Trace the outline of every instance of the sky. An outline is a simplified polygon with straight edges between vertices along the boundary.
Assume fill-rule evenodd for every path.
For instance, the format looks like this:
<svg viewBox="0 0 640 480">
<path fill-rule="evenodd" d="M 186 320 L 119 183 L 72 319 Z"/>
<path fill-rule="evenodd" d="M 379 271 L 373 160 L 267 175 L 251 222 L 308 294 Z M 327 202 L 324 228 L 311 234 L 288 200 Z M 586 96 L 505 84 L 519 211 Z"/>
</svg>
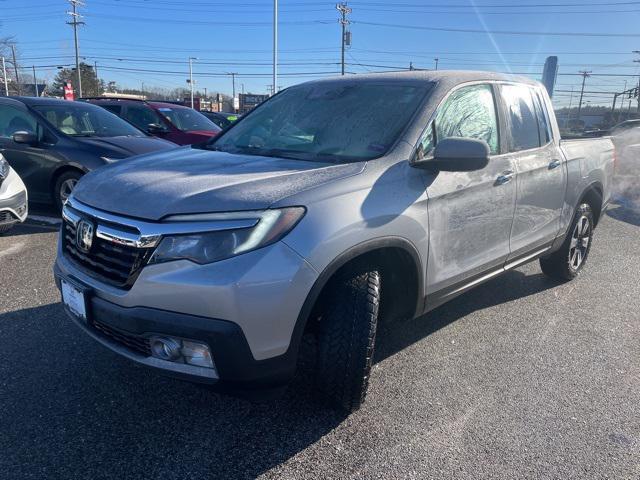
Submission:
<svg viewBox="0 0 640 480">
<path fill-rule="evenodd" d="M 352 43 L 346 54 L 347 73 L 408 69 L 411 62 L 415 68 L 434 68 L 437 56 L 439 69 L 470 69 L 522 73 L 540 80 L 545 57 L 557 54 L 560 67 L 554 102 L 557 106 L 576 105 L 582 79 L 578 72 L 584 69 L 593 73 L 586 81 L 585 103 L 610 105 L 614 93 L 638 84 L 640 64 L 632 50 L 640 50 L 640 1 L 610 0 L 386 0 L 349 1 Z M 194 56 L 193 70 L 197 88 L 232 94 L 231 72 L 236 72 L 236 92 L 266 93 L 271 83 L 272 55 L 273 0 L 85 0 L 79 11 L 85 24 L 79 30 L 80 55 L 89 63 L 96 63 L 100 77 L 124 87 L 187 88 L 188 58 Z M 279 89 L 317 77 L 340 73 L 340 24 L 335 2 L 312 0 L 280 0 L 279 5 Z M 59 66 L 74 63 L 73 30 L 66 23 L 70 6 L 66 0 L 0 0 L 0 37 L 14 36 L 23 67 L 36 66 L 39 78 L 52 80 Z"/>
</svg>

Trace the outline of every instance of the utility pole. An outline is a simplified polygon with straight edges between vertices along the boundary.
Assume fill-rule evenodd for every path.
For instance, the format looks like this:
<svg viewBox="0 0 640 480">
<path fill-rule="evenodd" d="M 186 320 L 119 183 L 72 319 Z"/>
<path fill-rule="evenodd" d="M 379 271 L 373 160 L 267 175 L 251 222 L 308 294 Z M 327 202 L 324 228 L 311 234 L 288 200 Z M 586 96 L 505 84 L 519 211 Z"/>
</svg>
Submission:
<svg viewBox="0 0 640 480">
<path fill-rule="evenodd" d="M 571 89 L 570 97 L 567 116 L 565 117 L 564 128 L 566 129 L 570 119 L 570 111 L 572 107 L 572 101 L 574 92 L 574 88 L 572 84 Z"/>
<path fill-rule="evenodd" d="M 2 60 L 2 66 L 4 83 L 5 91 L 5 96 L 9 96 L 8 84 L 8 80 L 7 76 L 6 69 L 5 57 L 3 55 Z"/>
<path fill-rule="evenodd" d="M 581 114 L 582 103 L 583 99 L 585 85 L 586 79 L 590 75 L 591 71 L 582 71 L 578 72 L 583 76 L 582 84 L 579 102 L 577 116 L 577 123 L 579 123 Z"/>
<path fill-rule="evenodd" d="M 18 67 L 16 56 L 15 44 L 12 44 L 11 47 L 12 52 L 13 64 L 15 75 L 16 86 L 17 94 L 21 96 L 21 89 L 19 80 Z"/>
<path fill-rule="evenodd" d="M 351 13 L 352 9 L 348 7 L 346 2 L 342 3 L 336 4 L 336 9 L 340 12 L 341 16 L 339 22 L 341 25 L 342 36 L 341 37 L 341 75 L 345 76 L 345 45 L 347 41 L 347 34 L 346 27 L 350 23 L 346 16 Z"/>
<path fill-rule="evenodd" d="M 35 97 L 39 97 L 38 87 L 37 83 L 36 74 L 35 65 L 32 66 L 33 72 L 34 87 L 35 93 Z"/>
<path fill-rule="evenodd" d="M 434 58 L 435 66 L 435 70 L 438 70 L 438 66 L 439 58 L 437 57 Z"/>
<path fill-rule="evenodd" d="M 94 72 L 97 80 L 99 80 L 98 75 L 97 61 L 94 61 Z"/>
<path fill-rule="evenodd" d="M 79 62 L 79 53 L 78 40 L 77 27 L 80 25 L 84 25 L 84 22 L 80 20 L 83 17 L 77 13 L 77 6 L 84 6 L 81 0 L 68 0 L 72 7 L 72 11 L 66 13 L 71 16 L 71 21 L 66 23 L 73 27 L 74 35 L 75 57 L 76 69 L 78 88 L 78 98 L 82 98 L 82 87 L 81 74 Z"/>
<path fill-rule="evenodd" d="M 193 60 L 197 60 L 197 58 L 193 57 L 189 57 L 189 73 L 190 95 L 190 102 L 192 110 L 194 107 L 194 91 L 193 72 L 193 66 L 192 64 Z"/>
<path fill-rule="evenodd" d="M 412 62 L 410 60 L 409 69 L 411 71 L 415 70 L 414 69 Z"/>
<path fill-rule="evenodd" d="M 639 75 L 638 81 L 637 98 L 637 112 L 640 113 L 640 77 Z M 640 50 L 634 50 L 632 53 L 636 54 L 640 54 Z M 634 59 L 633 62 L 638 63 L 640 63 L 640 59 Z"/>
<path fill-rule="evenodd" d="M 274 86 L 273 89 L 273 95 L 276 91 L 276 87 L 278 80 L 277 65 L 278 67 L 278 0 L 274 0 L 273 17 L 273 62 L 272 81 Z"/>
</svg>

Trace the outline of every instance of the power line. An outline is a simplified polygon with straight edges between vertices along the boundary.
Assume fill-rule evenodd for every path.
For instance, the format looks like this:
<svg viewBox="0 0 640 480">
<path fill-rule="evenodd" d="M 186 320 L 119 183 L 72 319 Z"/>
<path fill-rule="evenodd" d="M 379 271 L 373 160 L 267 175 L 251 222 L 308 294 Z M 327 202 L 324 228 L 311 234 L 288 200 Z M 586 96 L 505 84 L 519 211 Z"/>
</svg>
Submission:
<svg viewBox="0 0 640 480">
<path fill-rule="evenodd" d="M 431 31 L 438 31 L 462 33 L 474 33 L 483 34 L 529 36 L 560 36 L 583 37 L 640 37 L 640 33 L 607 33 L 585 32 L 547 32 L 525 31 L 495 30 L 474 29 L 442 27 L 434 27 L 410 25 L 383 23 L 361 21 L 353 22 L 362 25 L 407 29 Z"/>
</svg>

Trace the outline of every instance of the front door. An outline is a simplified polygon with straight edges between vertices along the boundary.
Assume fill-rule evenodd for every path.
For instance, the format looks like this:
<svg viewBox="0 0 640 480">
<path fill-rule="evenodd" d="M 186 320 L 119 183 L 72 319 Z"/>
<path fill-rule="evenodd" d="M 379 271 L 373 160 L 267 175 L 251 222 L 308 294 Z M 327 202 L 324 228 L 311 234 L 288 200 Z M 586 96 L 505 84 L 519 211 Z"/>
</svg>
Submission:
<svg viewBox="0 0 640 480">
<path fill-rule="evenodd" d="M 419 151 L 429 152 L 440 139 L 451 137 L 467 137 L 485 140 L 490 148 L 491 156 L 487 167 L 479 171 L 467 172 L 437 172 L 428 181 L 429 248 L 427 274 L 427 304 L 439 303 L 482 276 L 501 267 L 509 254 L 509 240 L 512 224 L 516 197 L 514 165 L 510 157 L 501 154 L 501 147 L 498 111 L 496 106 L 494 86 L 489 83 L 460 87 L 453 91 L 439 108 L 433 123 L 423 136 Z"/>
<path fill-rule="evenodd" d="M 49 180 L 49 169 L 51 164 L 48 151 L 36 145 L 17 144 L 12 138 L 13 134 L 19 131 L 25 131 L 38 134 L 42 134 L 42 129 L 32 114 L 27 110 L 12 105 L 0 104 L 0 151 L 11 166 L 18 174 L 26 185 L 30 199 L 36 201 L 50 201 Z"/>
</svg>

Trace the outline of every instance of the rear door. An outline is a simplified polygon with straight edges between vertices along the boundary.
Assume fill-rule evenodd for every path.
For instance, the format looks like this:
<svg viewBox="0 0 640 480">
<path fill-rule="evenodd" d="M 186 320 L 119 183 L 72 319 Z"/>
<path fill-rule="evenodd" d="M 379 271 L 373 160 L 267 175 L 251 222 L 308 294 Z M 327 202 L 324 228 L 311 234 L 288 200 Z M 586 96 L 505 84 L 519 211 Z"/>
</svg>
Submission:
<svg viewBox="0 0 640 480">
<path fill-rule="evenodd" d="M 565 196 L 566 182 L 566 174 L 561 153 L 554 139 L 546 104 L 538 88 L 522 84 L 501 84 L 500 89 L 503 106 L 507 123 L 507 142 L 509 154 L 514 162 L 517 173 L 517 193 L 516 208 L 510 242 L 511 253 L 510 260 L 542 248 L 554 240 L 558 232 L 561 212 Z"/>
<path fill-rule="evenodd" d="M 501 122 L 495 96 L 495 87 L 489 83 L 463 86 L 453 90 L 438 108 L 433 123 L 425 132 L 418 147 L 419 154 L 429 155 L 437 141 L 449 137 L 467 137 L 485 140 L 489 145 L 491 154 L 489 164 L 482 170 L 470 172 L 437 172 L 428 182 L 429 245 L 427 275 L 428 300 L 431 306 L 440 303 L 474 281 L 490 272 L 499 270 L 509 255 L 509 240 L 513 218 L 516 194 L 514 168 L 511 157 L 502 153 L 500 130 Z"/>
</svg>

